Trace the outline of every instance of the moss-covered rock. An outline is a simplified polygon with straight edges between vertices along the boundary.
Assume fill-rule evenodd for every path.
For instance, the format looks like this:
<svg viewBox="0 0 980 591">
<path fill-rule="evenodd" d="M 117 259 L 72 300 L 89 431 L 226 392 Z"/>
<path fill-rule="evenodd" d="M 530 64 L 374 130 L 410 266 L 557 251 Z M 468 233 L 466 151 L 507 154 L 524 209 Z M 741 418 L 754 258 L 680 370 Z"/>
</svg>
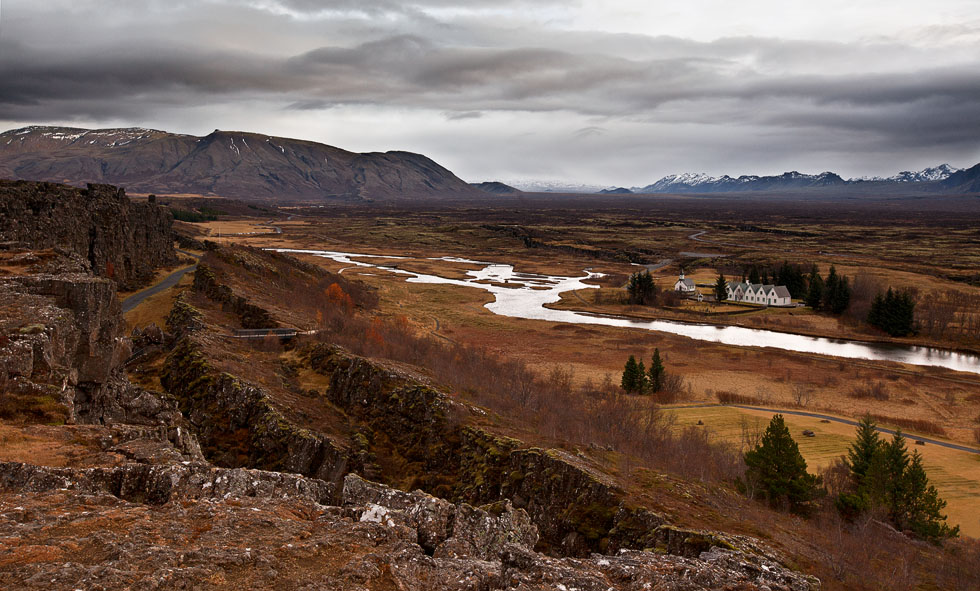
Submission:
<svg viewBox="0 0 980 591">
<path fill-rule="evenodd" d="M 197 433 L 205 455 L 216 464 L 227 467 L 246 467 L 297 473 L 338 483 L 347 470 L 347 457 L 345 452 L 322 435 L 297 427 L 288 421 L 276 410 L 265 392 L 213 367 L 191 337 L 183 337 L 167 358 L 161 376 L 161 383 L 178 400 L 181 409 Z"/>
</svg>

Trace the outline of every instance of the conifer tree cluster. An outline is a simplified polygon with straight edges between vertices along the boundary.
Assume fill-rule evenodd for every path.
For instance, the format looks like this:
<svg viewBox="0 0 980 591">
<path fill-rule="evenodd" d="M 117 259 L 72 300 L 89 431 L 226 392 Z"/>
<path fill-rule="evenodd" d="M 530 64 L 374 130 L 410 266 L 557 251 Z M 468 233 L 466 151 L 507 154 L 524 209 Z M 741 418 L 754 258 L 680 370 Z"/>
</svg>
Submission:
<svg viewBox="0 0 980 591">
<path fill-rule="evenodd" d="M 947 503 L 939 497 L 934 486 L 930 485 L 918 450 L 909 455 L 904 436 L 897 432 L 889 443 L 878 435 L 874 421 L 866 416 L 857 427 L 857 438 L 849 450 L 847 461 L 852 481 L 851 491 L 842 493 L 836 501 L 837 508 L 845 516 L 851 518 L 868 511 L 879 511 L 885 514 L 890 522 L 898 529 L 911 531 L 921 538 L 933 541 L 958 536 L 959 526 L 949 528 L 942 512 Z"/>
<path fill-rule="evenodd" d="M 837 274 L 835 266 L 831 266 L 826 279 L 821 276 L 814 264 L 808 278 L 808 285 L 805 297 L 805 303 L 814 310 L 830 312 L 834 314 L 842 314 L 850 305 L 851 292 L 849 278 Z"/>
<path fill-rule="evenodd" d="M 914 332 L 914 316 L 915 300 L 909 291 L 896 291 L 890 288 L 885 294 L 878 293 L 872 303 L 867 319 L 868 323 L 884 331 L 892 336 L 905 336 Z"/>
<path fill-rule="evenodd" d="M 807 466 L 781 415 L 777 413 L 772 419 L 763 436 L 760 444 L 745 453 L 746 481 L 774 507 L 787 507 L 796 512 L 802 513 L 808 510 L 812 501 L 818 498 L 822 491 L 820 487 L 820 477 L 807 473 Z"/>
<path fill-rule="evenodd" d="M 633 273 L 630 277 L 627 286 L 627 291 L 629 303 L 633 305 L 652 305 L 656 303 L 658 290 L 649 271 Z"/>
<path fill-rule="evenodd" d="M 784 261 L 780 266 L 771 268 L 767 265 L 753 264 L 743 268 L 742 281 L 754 284 L 767 284 L 782 285 L 786 287 L 793 299 L 804 299 L 807 292 L 807 274 L 800 265 Z"/>
<path fill-rule="evenodd" d="M 667 372 L 658 348 L 656 348 L 652 357 L 649 372 L 641 359 L 639 362 L 634 355 L 630 356 L 625 365 L 621 380 L 621 386 L 624 391 L 631 394 L 656 393 L 662 391 L 666 384 Z"/>
</svg>

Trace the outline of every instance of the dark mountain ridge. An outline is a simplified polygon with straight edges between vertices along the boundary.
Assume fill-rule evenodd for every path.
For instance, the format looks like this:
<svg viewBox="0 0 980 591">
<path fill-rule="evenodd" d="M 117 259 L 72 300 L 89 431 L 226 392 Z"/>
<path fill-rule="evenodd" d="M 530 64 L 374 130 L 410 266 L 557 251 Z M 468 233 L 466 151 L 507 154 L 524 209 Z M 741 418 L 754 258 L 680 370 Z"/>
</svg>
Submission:
<svg viewBox="0 0 980 591">
<path fill-rule="evenodd" d="M 81 184 L 91 182 L 124 185 L 130 192 L 216 195 L 246 200 L 303 201 L 329 199 L 364 201 L 397 201 L 424 198 L 476 197 L 482 194 L 431 159 L 419 154 L 401 151 L 356 153 L 315 142 L 243 132 L 215 131 L 203 137 L 139 128 L 127 128 L 92 130 L 76 128 L 33 126 L 0 134 L 0 177 Z"/>
</svg>

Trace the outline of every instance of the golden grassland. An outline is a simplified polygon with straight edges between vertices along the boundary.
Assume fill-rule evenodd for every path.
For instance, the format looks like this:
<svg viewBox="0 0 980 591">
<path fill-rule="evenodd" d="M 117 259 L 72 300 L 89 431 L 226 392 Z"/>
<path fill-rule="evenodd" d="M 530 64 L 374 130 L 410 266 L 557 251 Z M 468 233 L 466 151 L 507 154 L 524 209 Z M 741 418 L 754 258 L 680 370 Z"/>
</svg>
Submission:
<svg viewBox="0 0 980 591">
<path fill-rule="evenodd" d="M 920 451 L 931 482 L 948 503 L 946 512 L 950 525 L 959 524 L 964 535 L 980 538 L 980 454 L 973 454 L 930 444 L 914 446 L 914 436 L 908 435 L 908 449 Z M 846 453 L 854 439 L 855 427 L 835 422 L 825 423 L 820 419 L 786 414 L 784 419 L 806 460 L 810 473 L 818 473 Z M 723 406 L 704 407 L 668 407 L 667 412 L 675 419 L 677 429 L 697 425 L 700 420 L 715 440 L 743 446 L 745 431 L 762 433 L 774 413 Z M 815 437 L 802 436 L 804 429 L 814 431 Z"/>
<path fill-rule="evenodd" d="M 137 327 L 145 327 L 152 323 L 163 329 L 166 318 L 178 293 L 188 287 L 193 281 L 193 273 L 188 273 L 183 276 L 177 284 L 170 288 L 147 298 L 137 306 L 125 314 L 124 318 L 129 329 Z M 158 279 L 162 279 L 171 273 L 167 273 Z"/>
</svg>

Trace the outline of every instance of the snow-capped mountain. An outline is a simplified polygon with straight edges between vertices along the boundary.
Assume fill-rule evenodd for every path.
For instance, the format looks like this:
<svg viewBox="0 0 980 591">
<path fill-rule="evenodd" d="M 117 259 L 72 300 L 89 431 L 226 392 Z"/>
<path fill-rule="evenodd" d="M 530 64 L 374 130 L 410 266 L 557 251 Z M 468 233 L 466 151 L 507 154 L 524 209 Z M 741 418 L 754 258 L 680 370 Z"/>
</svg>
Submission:
<svg viewBox="0 0 980 591">
<path fill-rule="evenodd" d="M 853 178 L 848 182 L 880 182 L 884 181 L 897 182 L 922 182 L 941 181 L 947 179 L 953 174 L 964 169 L 955 168 L 945 163 L 934 167 L 929 167 L 917 172 L 909 171 L 902 171 L 895 175 L 888 177 L 879 177 L 881 176 Z"/>
<path fill-rule="evenodd" d="M 824 172 L 816 175 L 804 174 L 797 171 L 791 171 L 775 176 L 742 175 L 736 178 L 726 175 L 715 177 L 702 173 L 689 173 L 667 176 L 650 185 L 632 188 L 634 193 L 696 193 L 742 191 L 758 191 L 841 185 L 847 182 L 833 172 Z"/>
</svg>

